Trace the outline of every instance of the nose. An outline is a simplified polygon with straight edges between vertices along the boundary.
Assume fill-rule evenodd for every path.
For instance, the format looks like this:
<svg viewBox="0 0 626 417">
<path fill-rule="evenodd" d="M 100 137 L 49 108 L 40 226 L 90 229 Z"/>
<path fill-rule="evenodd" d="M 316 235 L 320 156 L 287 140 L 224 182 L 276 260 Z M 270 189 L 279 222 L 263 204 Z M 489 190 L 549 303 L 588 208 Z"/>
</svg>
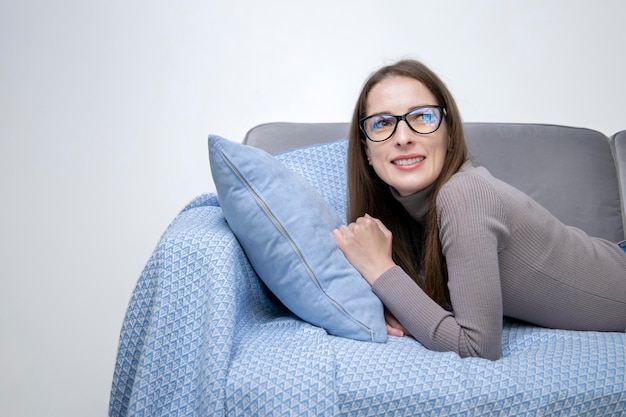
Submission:
<svg viewBox="0 0 626 417">
<path fill-rule="evenodd" d="M 410 128 L 406 120 L 400 120 L 396 126 L 396 130 L 393 136 L 393 140 L 397 146 L 404 146 L 408 144 L 413 143 L 415 135 L 414 131 Z"/>
</svg>

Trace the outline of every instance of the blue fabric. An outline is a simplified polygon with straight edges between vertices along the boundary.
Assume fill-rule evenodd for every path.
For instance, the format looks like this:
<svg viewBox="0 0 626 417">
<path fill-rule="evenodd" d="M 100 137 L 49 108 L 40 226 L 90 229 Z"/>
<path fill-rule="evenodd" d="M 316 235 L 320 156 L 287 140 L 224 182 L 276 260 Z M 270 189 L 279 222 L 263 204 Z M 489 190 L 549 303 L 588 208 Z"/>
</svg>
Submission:
<svg viewBox="0 0 626 417">
<path fill-rule="evenodd" d="M 329 335 L 322 329 L 298 319 L 278 303 L 256 275 L 224 217 L 215 195 L 202 195 L 189 204 L 168 227 L 147 264 L 132 295 L 121 332 L 110 402 L 109 416 L 258 416 L 281 415 L 306 416 L 499 416 L 621 416 L 626 414 L 626 333 L 580 332 L 544 329 L 513 321 L 504 321 L 502 358 L 495 362 L 430 351 L 411 338 L 389 338 L 388 343 L 369 343 Z M 325 147 L 277 156 L 286 164 L 300 170 L 297 159 L 313 155 L 321 161 L 343 158 L 346 144 L 336 143 Z M 329 188 L 321 187 L 322 196 L 332 195 L 334 207 L 341 210 L 345 204 Z M 326 182 L 311 172 L 303 172 L 313 184 Z M 335 190 L 345 187 L 338 175 Z"/>
<path fill-rule="evenodd" d="M 221 208 L 230 228 L 238 239 L 257 274 L 271 290 L 290 310 L 303 319 L 325 329 L 331 334 L 367 341 L 383 342 L 388 340 L 382 303 L 359 273 L 348 261 L 338 247 L 331 232 L 342 224 L 342 219 L 317 190 L 301 176 L 264 151 L 211 135 L 209 142 L 211 168 Z M 336 163 L 328 168 L 343 166 Z"/>
</svg>

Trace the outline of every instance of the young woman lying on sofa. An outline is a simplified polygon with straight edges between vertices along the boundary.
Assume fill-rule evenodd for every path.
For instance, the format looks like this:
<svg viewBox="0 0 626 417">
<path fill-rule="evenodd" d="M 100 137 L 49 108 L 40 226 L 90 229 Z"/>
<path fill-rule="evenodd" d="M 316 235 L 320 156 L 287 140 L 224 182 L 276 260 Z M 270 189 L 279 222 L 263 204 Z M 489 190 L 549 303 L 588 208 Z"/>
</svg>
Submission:
<svg viewBox="0 0 626 417">
<path fill-rule="evenodd" d="M 390 335 L 411 335 L 428 348 L 439 351 L 454 351 L 461 355 L 498 359 L 501 351 L 502 317 L 507 316 L 550 328 L 624 332 L 626 328 L 626 254 L 616 243 L 588 236 L 581 230 L 565 225 L 528 196 L 494 177 L 483 167 L 474 167 L 469 160 L 459 111 L 452 96 L 442 81 L 420 61 L 404 60 L 378 70 L 366 81 L 356 104 L 349 135 L 348 164 L 348 224 L 333 232 L 338 245 L 347 258 L 368 282 L 387 308 L 387 328 Z M 520 155 L 520 164 L 529 155 Z"/>
</svg>

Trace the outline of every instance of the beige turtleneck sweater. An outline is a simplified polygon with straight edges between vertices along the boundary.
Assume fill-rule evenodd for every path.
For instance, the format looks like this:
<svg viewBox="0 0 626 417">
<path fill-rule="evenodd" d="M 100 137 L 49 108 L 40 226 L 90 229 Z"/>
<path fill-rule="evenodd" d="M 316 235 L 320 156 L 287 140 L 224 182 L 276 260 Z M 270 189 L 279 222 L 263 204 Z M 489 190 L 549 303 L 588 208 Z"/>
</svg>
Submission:
<svg viewBox="0 0 626 417">
<path fill-rule="evenodd" d="M 448 284 L 453 312 L 447 311 L 431 300 L 401 268 L 395 267 L 383 274 L 373 285 L 373 290 L 411 335 L 428 348 L 439 351 L 453 351 L 464 357 L 477 356 L 494 360 L 500 357 L 503 315 L 546 327 L 577 330 L 626 331 L 626 254 L 617 244 L 603 239 L 590 237 L 579 229 L 565 225 L 528 196 L 511 186 L 493 177 L 485 168 L 472 166 L 467 162 L 440 190 L 437 201 L 440 240 L 447 264 L 449 280 Z M 430 188 L 406 197 L 395 196 L 416 221 L 424 225 L 431 192 Z"/>
</svg>

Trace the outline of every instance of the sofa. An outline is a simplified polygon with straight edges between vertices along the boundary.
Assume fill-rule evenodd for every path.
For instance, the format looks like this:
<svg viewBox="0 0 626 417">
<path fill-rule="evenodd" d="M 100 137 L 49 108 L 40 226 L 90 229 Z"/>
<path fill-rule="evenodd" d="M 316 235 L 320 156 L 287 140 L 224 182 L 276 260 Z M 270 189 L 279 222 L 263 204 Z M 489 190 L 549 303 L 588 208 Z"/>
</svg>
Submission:
<svg viewBox="0 0 626 417">
<path fill-rule="evenodd" d="M 231 228 L 217 193 L 206 193 L 189 202 L 165 230 L 134 289 L 121 330 L 109 406 L 109 416 L 423 416 L 626 416 L 626 332 L 583 332 L 548 329 L 504 317 L 501 359 L 494 361 L 477 358 L 461 358 L 453 352 L 431 352 L 411 337 L 392 337 L 376 342 L 344 337 L 301 318 L 297 312 L 300 301 L 289 307 L 260 274 L 246 241 Z M 626 220 L 626 130 L 609 137 L 589 129 L 554 125 L 501 123 L 465 123 L 466 138 L 473 162 L 487 167 L 493 175 L 526 192 L 565 223 L 614 242 L 625 240 Z M 246 135 L 241 146 L 258 149 L 309 184 L 345 222 L 345 163 L 347 123 L 270 123 L 254 127 Z"/>
</svg>

